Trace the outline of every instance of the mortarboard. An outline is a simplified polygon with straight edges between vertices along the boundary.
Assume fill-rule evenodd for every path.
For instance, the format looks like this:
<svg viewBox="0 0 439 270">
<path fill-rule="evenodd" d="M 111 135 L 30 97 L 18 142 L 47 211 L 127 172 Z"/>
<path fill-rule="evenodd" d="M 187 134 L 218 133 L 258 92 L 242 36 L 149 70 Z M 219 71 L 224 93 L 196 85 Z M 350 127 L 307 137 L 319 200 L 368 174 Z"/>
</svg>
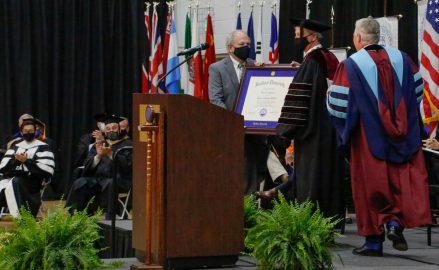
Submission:
<svg viewBox="0 0 439 270">
<path fill-rule="evenodd" d="M 114 114 L 111 115 L 106 115 L 106 117 L 102 119 L 105 124 L 106 125 L 112 123 L 116 123 L 118 124 L 124 119 Z"/>
<path fill-rule="evenodd" d="M 104 122 L 105 120 L 108 116 L 108 114 L 106 113 L 100 113 L 96 114 L 92 117 L 94 118 L 96 122 Z"/>
<path fill-rule="evenodd" d="M 37 124 L 37 125 L 45 127 L 45 123 L 40 120 L 41 119 L 36 118 L 32 119 L 34 120 L 35 124 Z"/>
<path fill-rule="evenodd" d="M 22 125 L 21 123 L 20 129 L 20 131 L 22 127 L 26 125 L 32 125 L 36 126 L 37 125 L 37 121 L 33 118 L 26 118 L 22 120 Z"/>
<path fill-rule="evenodd" d="M 300 26 L 301 28 L 305 28 L 312 31 L 321 33 L 327 30 L 331 29 L 331 27 L 330 26 L 315 20 L 307 19 L 303 19 L 293 18 L 289 21 L 295 26 Z"/>
</svg>

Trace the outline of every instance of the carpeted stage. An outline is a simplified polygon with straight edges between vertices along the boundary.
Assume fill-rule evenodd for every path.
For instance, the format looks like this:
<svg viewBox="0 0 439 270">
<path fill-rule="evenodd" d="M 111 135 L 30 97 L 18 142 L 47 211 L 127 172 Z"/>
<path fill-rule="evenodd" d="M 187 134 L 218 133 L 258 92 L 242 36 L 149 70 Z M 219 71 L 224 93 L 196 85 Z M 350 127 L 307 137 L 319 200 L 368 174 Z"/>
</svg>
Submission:
<svg viewBox="0 0 439 270">
<path fill-rule="evenodd" d="M 437 227 L 432 229 L 432 246 L 427 246 L 426 228 L 421 228 L 406 230 L 405 235 L 409 246 L 409 250 L 405 252 L 400 252 L 393 249 L 389 240 L 384 243 L 384 257 L 365 257 L 352 255 L 352 248 L 359 246 L 363 243 L 363 239 L 356 235 L 356 228 L 355 224 L 347 224 L 345 235 L 337 239 L 336 245 L 333 249 L 334 253 L 334 263 L 335 269 L 364 270 L 421 270 L 439 269 L 439 228 Z M 114 259 L 103 259 L 107 262 L 116 261 L 121 261 L 125 264 L 119 270 L 129 270 L 131 265 L 138 262 L 134 257 L 134 252 L 131 246 L 131 240 L 132 220 L 118 220 L 116 232 L 116 254 L 118 258 Z M 257 269 L 257 263 L 254 258 L 241 256 L 233 268 L 228 267 L 211 269 L 220 269 L 224 270 L 233 269 L 242 269 L 253 270 Z M 99 221 L 100 225 L 103 229 L 103 234 L 105 237 L 100 243 L 109 247 L 110 221 Z M 109 258 L 109 249 L 102 254 L 103 258 Z M 336 257 L 340 256 L 342 262 Z"/>
</svg>

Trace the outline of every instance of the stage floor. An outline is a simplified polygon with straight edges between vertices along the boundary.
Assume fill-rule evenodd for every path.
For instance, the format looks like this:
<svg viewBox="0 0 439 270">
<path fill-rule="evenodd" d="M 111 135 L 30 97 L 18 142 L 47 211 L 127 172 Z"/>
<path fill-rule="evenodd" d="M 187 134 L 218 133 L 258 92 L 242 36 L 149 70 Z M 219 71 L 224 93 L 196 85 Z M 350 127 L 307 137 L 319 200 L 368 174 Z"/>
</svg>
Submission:
<svg viewBox="0 0 439 270">
<path fill-rule="evenodd" d="M 393 249 L 389 240 L 384 243 L 384 257 L 368 257 L 356 256 L 352 254 L 352 249 L 363 244 L 363 239 L 356 234 L 356 228 L 355 224 L 347 224 L 345 235 L 336 240 L 337 246 L 333 249 L 334 255 L 341 257 L 342 262 L 334 257 L 334 263 L 335 269 L 364 270 L 421 270 L 439 269 L 439 228 L 432 228 L 432 247 L 427 246 L 427 233 L 425 228 L 410 229 L 405 231 L 405 236 L 409 246 L 409 250 L 405 252 L 400 252 Z M 235 268 L 215 268 L 214 270 L 244 269 L 251 270 L 256 270 L 257 263 L 254 258 L 242 256 L 238 261 Z M 120 259 L 105 259 L 104 262 L 117 261 L 123 261 L 125 264 L 119 270 L 130 269 L 130 265 L 138 261 L 134 258 L 122 258 Z"/>
</svg>

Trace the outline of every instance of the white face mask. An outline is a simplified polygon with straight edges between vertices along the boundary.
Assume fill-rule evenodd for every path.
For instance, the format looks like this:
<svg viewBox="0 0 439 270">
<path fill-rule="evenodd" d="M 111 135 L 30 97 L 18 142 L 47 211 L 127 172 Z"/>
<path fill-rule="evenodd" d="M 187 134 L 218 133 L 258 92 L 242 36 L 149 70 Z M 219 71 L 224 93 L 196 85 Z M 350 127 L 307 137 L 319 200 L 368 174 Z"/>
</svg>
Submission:
<svg viewBox="0 0 439 270">
<path fill-rule="evenodd" d="M 101 132 L 105 132 L 105 123 L 101 122 L 98 122 L 97 125 L 99 129 Z"/>
</svg>

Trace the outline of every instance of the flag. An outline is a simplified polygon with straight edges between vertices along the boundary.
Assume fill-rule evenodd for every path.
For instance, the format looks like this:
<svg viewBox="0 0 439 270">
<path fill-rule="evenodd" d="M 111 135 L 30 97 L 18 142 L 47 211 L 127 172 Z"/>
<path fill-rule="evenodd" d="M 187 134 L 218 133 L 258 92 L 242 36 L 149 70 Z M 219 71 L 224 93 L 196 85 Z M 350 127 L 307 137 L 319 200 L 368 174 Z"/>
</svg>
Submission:
<svg viewBox="0 0 439 270">
<path fill-rule="evenodd" d="M 159 79 L 163 76 L 162 53 L 161 35 L 158 20 L 158 16 L 157 11 L 155 6 L 154 8 L 152 22 L 152 29 L 151 56 L 150 67 L 151 93 L 156 93 L 158 90 L 158 83 Z"/>
<path fill-rule="evenodd" d="M 167 20 L 165 36 L 163 47 L 163 52 L 162 56 L 163 62 L 163 70 L 166 71 L 167 69 L 167 63 L 169 47 L 171 31 L 171 23 L 172 25 L 171 18 L 171 12 L 172 14 L 171 8 L 168 8 Z"/>
<path fill-rule="evenodd" d="M 256 44 L 256 48 L 255 52 L 256 56 L 256 61 L 261 63 L 265 61 L 263 60 L 262 43 L 262 27 L 263 9 L 263 5 L 261 1 L 260 9 L 257 32 Z"/>
<path fill-rule="evenodd" d="M 145 12 L 144 15 L 144 20 L 146 28 L 146 42 L 147 46 L 146 50 L 147 54 L 146 53 L 145 58 L 142 63 L 142 93 L 148 93 L 149 91 L 149 79 L 150 81 L 149 75 L 149 71 L 148 67 L 149 57 L 148 52 L 150 52 L 150 46 L 149 48 L 150 40 L 150 30 L 151 32 L 149 13 L 149 6 L 148 4 Z"/>
<path fill-rule="evenodd" d="M 237 17 L 237 21 L 236 28 L 238 30 L 242 30 L 242 24 L 241 17 L 241 13 L 240 10 Z"/>
<path fill-rule="evenodd" d="M 189 63 L 188 63 L 181 66 L 181 92 L 187 94 L 189 89 L 188 89 L 189 69 Z M 186 49 L 190 48 L 192 40 L 191 33 L 191 26 L 190 13 L 190 9 L 189 11 L 186 15 L 185 30 L 185 37 L 184 48 Z M 181 56 L 182 61 L 186 60 L 188 58 L 185 56 Z"/>
<path fill-rule="evenodd" d="M 253 23 L 253 11 L 251 11 L 251 14 L 248 23 L 247 33 L 250 39 L 250 49 L 249 58 L 254 60 L 256 59 L 255 46 L 254 34 Z"/>
<path fill-rule="evenodd" d="M 206 40 L 205 42 L 209 44 L 209 48 L 207 48 L 205 52 L 204 67 L 203 89 L 203 100 L 209 101 L 208 88 L 209 70 L 209 66 L 216 61 L 215 49 L 214 40 L 214 35 L 213 30 L 212 19 L 210 14 L 208 14 L 207 19 L 206 36 Z"/>
<path fill-rule="evenodd" d="M 275 15 L 273 11 L 271 18 L 271 29 L 270 44 L 269 61 L 273 64 L 277 64 L 278 62 L 278 39 L 277 24 L 277 20 Z"/>
<path fill-rule="evenodd" d="M 177 37 L 175 23 L 173 17 L 173 11 L 170 16 L 170 36 L 168 45 L 169 49 L 167 55 L 167 67 L 166 71 L 170 73 L 171 69 L 179 65 L 179 57 L 177 56 L 178 52 Z M 167 75 L 166 79 L 166 88 L 168 92 L 174 94 L 178 94 L 179 92 L 180 71 L 178 68 Z"/>
<path fill-rule="evenodd" d="M 424 81 L 424 96 L 421 105 L 421 112 L 423 115 L 423 122 L 429 125 L 430 134 L 435 131 L 439 120 L 439 43 L 438 45 L 439 37 L 439 1 L 429 0 L 427 5 L 424 26 L 423 39 L 421 53 L 421 67 L 420 69 L 421 75 Z"/>
<path fill-rule="evenodd" d="M 189 88 L 188 94 L 192 95 L 198 98 L 202 98 L 202 85 L 203 87 L 202 78 L 202 56 L 200 51 L 194 53 L 194 57 L 190 60 L 189 73 L 189 85 L 188 90 Z M 192 22 L 192 33 L 191 48 L 199 45 L 198 19 L 198 8 L 194 8 L 194 14 Z"/>
</svg>

